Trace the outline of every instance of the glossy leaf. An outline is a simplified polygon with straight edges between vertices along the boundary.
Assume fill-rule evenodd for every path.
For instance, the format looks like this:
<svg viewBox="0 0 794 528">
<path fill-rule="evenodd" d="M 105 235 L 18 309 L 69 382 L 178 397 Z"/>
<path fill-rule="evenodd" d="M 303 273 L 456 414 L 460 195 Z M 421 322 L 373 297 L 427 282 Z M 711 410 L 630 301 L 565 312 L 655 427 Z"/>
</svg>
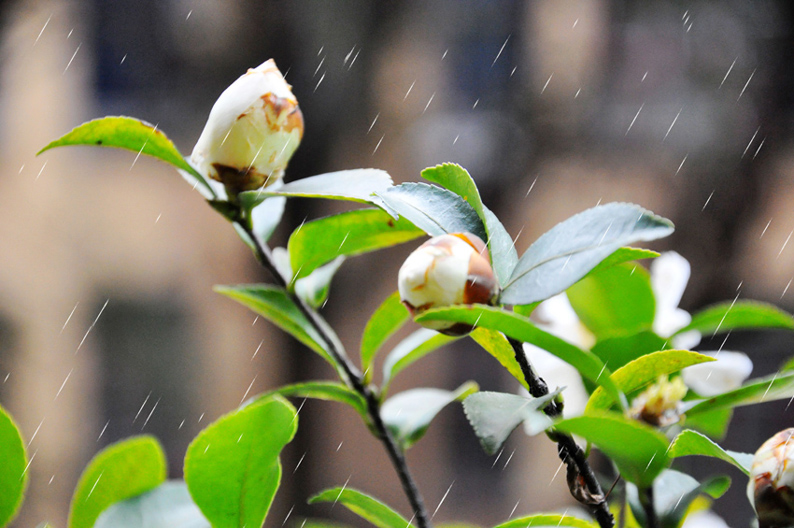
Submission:
<svg viewBox="0 0 794 528">
<path fill-rule="evenodd" d="M 395 332 L 401 328 L 410 317 L 408 310 L 401 301 L 399 292 L 394 292 L 378 307 L 368 321 L 362 335 L 361 344 L 361 359 L 362 369 L 367 377 L 370 377 L 372 362 L 378 351 L 381 347 Z"/>
<path fill-rule="evenodd" d="M 379 194 L 388 209 L 397 213 L 431 236 L 442 235 L 448 233 L 471 232 L 486 241 L 487 237 L 483 223 L 471 205 L 454 193 L 442 188 L 422 183 L 409 182 L 390 188 L 385 192 Z"/>
<path fill-rule="evenodd" d="M 215 193 L 204 177 L 186 161 L 169 138 L 155 126 L 134 118 L 123 116 L 108 116 L 83 123 L 60 138 L 50 143 L 39 151 L 37 155 L 55 147 L 79 145 L 111 147 L 123 148 L 138 153 L 148 155 L 170 164 L 188 174 L 197 184 L 203 186 L 206 198 L 214 197 Z"/>
<path fill-rule="evenodd" d="M 2 460 L 2 471 L 0 471 L 0 526 L 5 526 L 16 516 L 23 499 L 28 480 L 27 466 L 28 462 L 24 443 L 19 430 L 12 417 L 0 405 L 0 460 Z"/>
<path fill-rule="evenodd" d="M 583 528 L 598 528 L 597 524 L 564 514 L 536 514 L 515 518 L 497 525 L 493 528 L 553 528 L 560 527 Z"/>
<path fill-rule="evenodd" d="M 660 254 L 654 251 L 640 248 L 628 247 L 621 247 L 615 251 L 592 269 L 590 274 L 599 272 L 602 270 L 619 264 L 658 257 Z"/>
<path fill-rule="evenodd" d="M 611 376 L 618 388 L 624 393 L 629 394 L 642 388 L 656 381 L 659 376 L 673 374 L 689 366 L 716 360 L 712 357 L 686 350 L 665 350 L 642 356 L 617 370 Z M 587 413 L 597 410 L 605 410 L 612 406 L 613 400 L 600 386 L 593 393 L 589 399 L 585 411 Z"/>
<path fill-rule="evenodd" d="M 345 256 L 340 256 L 329 263 L 313 270 L 311 274 L 295 281 L 294 285 L 295 293 L 311 307 L 315 309 L 320 308 L 325 302 L 328 296 L 332 279 L 345 260 Z"/>
<path fill-rule="evenodd" d="M 560 389 L 540 398 L 533 398 L 512 394 L 496 392 L 479 392 L 470 396 L 463 401 L 463 405 L 466 416 L 486 453 L 492 455 L 497 453 L 514 429 L 524 422 L 529 423 L 532 434 L 536 434 L 549 428 L 552 424 L 552 420 L 542 412 L 543 408 L 560 393 Z"/>
<path fill-rule="evenodd" d="M 429 181 L 436 183 L 459 196 L 469 203 L 478 215 L 483 223 L 487 237 L 486 242 L 488 246 L 494 272 L 500 284 L 504 284 L 510 276 L 518 261 L 518 256 L 512 239 L 496 216 L 483 204 L 478 190 L 474 181 L 467 171 L 458 165 L 451 163 L 445 163 L 434 167 L 430 167 L 422 171 L 421 176 Z"/>
<path fill-rule="evenodd" d="M 764 378 L 750 380 L 743 386 L 737 389 L 706 399 L 688 403 L 684 409 L 685 414 L 693 416 L 705 412 L 731 408 L 782 399 L 788 399 L 794 397 L 794 372 L 780 373 Z"/>
<path fill-rule="evenodd" d="M 529 388 L 520 366 L 515 357 L 515 352 L 504 334 L 496 330 L 480 327 L 473 330 L 469 336 L 497 360 L 524 388 Z"/>
<path fill-rule="evenodd" d="M 392 180 L 388 173 L 380 169 L 365 168 L 359 169 L 345 170 L 317 175 L 292 181 L 277 189 L 266 188 L 240 193 L 239 198 L 252 207 L 271 196 L 278 196 L 308 198 L 321 198 L 343 200 L 380 205 L 380 200 L 372 193 L 380 193 L 392 186 Z"/>
<path fill-rule="evenodd" d="M 385 358 L 383 366 L 383 393 L 385 393 L 389 384 L 398 373 L 426 355 L 451 342 L 460 338 L 449 336 L 427 329 L 420 329 L 411 334 L 398 344 Z"/>
<path fill-rule="evenodd" d="M 538 328 L 526 318 L 514 313 L 505 311 L 499 308 L 482 305 L 469 305 L 429 310 L 416 318 L 418 322 L 434 320 L 461 322 L 476 326 L 500 331 L 506 335 L 520 341 L 530 343 L 551 353 L 575 367 L 581 375 L 608 390 L 616 401 L 623 402 L 622 395 L 610 377 L 610 373 L 600 358 Z"/>
<path fill-rule="evenodd" d="M 431 422 L 442 409 L 451 403 L 462 399 L 478 390 L 477 384 L 473 382 L 467 382 L 454 391 L 431 388 L 420 388 L 408 390 L 397 394 L 386 401 L 381 408 L 381 415 L 384 422 L 403 449 L 407 449 L 423 437 Z"/>
<path fill-rule="evenodd" d="M 378 528 L 408 528 L 413 526 L 409 521 L 389 507 L 376 499 L 359 491 L 345 487 L 327 489 L 310 498 L 308 502 L 312 504 L 323 502 L 340 503 L 353 512 L 374 525 Z"/>
<path fill-rule="evenodd" d="M 641 331 L 652 329 L 655 313 L 655 304 L 654 293 L 651 287 L 650 274 L 642 267 L 634 263 L 622 263 L 605 268 L 600 271 L 589 274 L 566 291 L 570 303 L 583 324 L 600 339 L 607 337 L 623 335 L 633 335 Z"/>
<path fill-rule="evenodd" d="M 256 397 L 254 401 L 259 401 L 272 397 L 273 394 L 278 394 L 285 397 L 293 397 L 318 399 L 328 401 L 334 401 L 347 404 L 354 408 L 362 417 L 368 418 L 366 403 L 362 396 L 345 385 L 339 382 L 323 381 L 311 381 L 287 385 Z"/>
<path fill-rule="evenodd" d="M 290 238 L 288 245 L 291 265 L 297 277 L 304 277 L 320 266 L 342 255 L 357 255 L 403 243 L 422 236 L 423 232 L 406 219 L 395 220 L 387 213 L 379 209 L 361 209 L 334 215 L 305 223 L 294 231 Z"/>
<path fill-rule="evenodd" d="M 184 482 L 180 481 L 167 481 L 156 488 L 143 494 L 112 505 L 99 516 L 94 528 L 211 528 L 210 524 L 193 501 Z"/>
<path fill-rule="evenodd" d="M 727 451 L 707 437 L 697 432 L 690 430 L 685 430 L 678 435 L 672 442 L 669 452 L 671 458 L 696 455 L 707 456 L 720 459 L 731 464 L 739 469 L 747 475 L 749 475 L 752 464 L 753 454 Z"/>
<path fill-rule="evenodd" d="M 297 412 L 287 401 L 279 397 L 258 401 L 221 417 L 201 432 L 189 445 L 185 458 L 184 473 L 187 486 L 193 499 L 207 519 L 215 526 L 243 527 L 262 526 L 280 482 L 281 470 L 279 455 L 284 446 L 291 441 L 297 429 Z"/>
<path fill-rule="evenodd" d="M 667 341 L 661 338 L 652 331 L 645 331 L 630 336 L 626 336 L 606 338 L 597 342 L 592 348 L 591 351 L 605 362 L 611 370 L 616 370 L 634 360 L 647 354 L 661 350 L 665 348 Z"/>
<path fill-rule="evenodd" d="M 715 440 L 720 441 L 726 437 L 727 430 L 733 416 L 733 410 L 730 408 L 724 408 L 709 412 L 702 412 L 692 415 L 684 415 L 684 420 L 682 424 L 685 427 L 702 433 Z"/>
<path fill-rule="evenodd" d="M 526 304 L 546 299 L 565 290 L 583 277 L 597 265 L 621 247 L 634 242 L 654 240 L 671 234 L 674 228 L 671 222 L 633 204 L 611 203 L 593 208 L 578 214 L 559 224 L 541 236 L 521 257 L 502 293 L 500 300 L 506 304 Z"/>
<path fill-rule="evenodd" d="M 275 286 L 265 285 L 241 285 L 237 286 L 215 286 L 214 291 L 233 299 L 274 323 L 280 328 L 317 353 L 338 370 L 336 363 L 324 347 L 324 341 L 308 321 L 284 290 Z"/>
<path fill-rule="evenodd" d="M 624 479 L 641 487 L 650 486 L 655 478 L 669 465 L 669 458 L 667 454 L 668 442 L 664 436 L 654 429 L 638 421 L 629 419 L 618 413 L 600 413 L 561 420 L 555 425 L 555 429 L 580 436 L 596 446 L 615 463 Z"/>
<path fill-rule="evenodd" d="M 694 315 L 690 324 L 675 333 L 679 334 L 692 330 L 696 330 L 705 335 L 728 332 L 735 329 L 774 328 L 794 330 L 794 317 L 790 314 L 773 305 L 755 301 L 738 301 L 732 302 L 727 302 L 710 307 Z"/>
<path fill-rule="evenodd" d="M 82 473 L 72 498 L 68 523 L 69 528 L 92 528 L 101 513 L 112 504 L 134 497 L 157 487 L 165 481 L 167 470 L 165 455 L 158 441 L 152 436 L 140 436 L 112 444 L 95 455 Z"/>
</svg>

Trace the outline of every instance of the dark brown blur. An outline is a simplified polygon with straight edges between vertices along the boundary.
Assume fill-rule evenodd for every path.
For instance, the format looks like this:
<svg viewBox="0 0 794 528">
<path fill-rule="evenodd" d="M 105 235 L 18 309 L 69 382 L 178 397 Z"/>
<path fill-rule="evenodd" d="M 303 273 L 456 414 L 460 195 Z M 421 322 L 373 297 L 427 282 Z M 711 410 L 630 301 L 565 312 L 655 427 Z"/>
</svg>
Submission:
<svg viewBox="0 0 794 528">
<path fill-rule="evenodd" d="M 70 496 L 82 468 L 102 446 L 133 434 L 155 434 L 166 446 L 172 478 L 180 478 L 185 447 L 200 429 L 250 396 L 288 382 L 334 376 L 327 365 L 263 320 L 212 291 L 212 285 L 269 280 L 231 228 L 170 167 L 126 151 L 91 148 L 60 149 L 35 157 L 41 147 L 85 120 L 110 114 L 135 116 L 156 124 L 189 154 L 217 95 L 247 69 L 273 57 L 292 85 L 305 118 L 305 136 L 287 171 L 287 181 L 342 168 L 374 167 L 387 170 L 397 182 L 418 180 L 422 168 L 449 160 L 465 166 L 477 180 L 486 203 L 502 218 L 521 251 L 555 223 L 600 202 L 633 201 L 675 221 L 676 233 L 653 248 L 678 251 L 692 263 L 693 273 L 681 306 L 691 311 L 717 301 L 754 297 L 794 311 L 794 266 L 793 9 L 789 1 L 622 2 L 602 0 L 348 2 L 222 0 L 29 0 L 0 3 L 0 402 L 15 416 L 29 444 L 29 495 L 15 526 L 30 527 L 46 520 L 65 527 Z M 573 508 L 552 442 L 516 431 L 499 458 L 484 455 L 457 404 L 446 408 L 408 457 L 435 523 L 462 520 L 488 527 L 518 514 Z M 346 485 L 374 495 L 408 515 L 409 509 L 382 448 L 352 411 L 333 403 L 295 401 L 301 407 L 299 435 L 285 453 L 283 483 L 266 525 L 299 524 L 304 517 L 328 517 L 362 527 L 364 522 L 337 507 L 306 505 L 306 498 L 326 487 Z M 347 260 L 334 283 L 324 312 L 354 358 L 367 316 L 395 289 L 398 266 L 417 243 Z M 394 391 L 416 386 L 452 388 L 471 378 L 489 390 L 518 390 L 497 363 L 470 342 L 460 342 L 417 363 L 395 382 Z M 794 423 L 794 412 L 784 401 L 738 411 L 724 446 L 752 453 L 767 437 Z M 794 351 L 790 333 L 733 333 L 723 346 L 750 353 L 758 376 L 774 372 Z M 687 459 L 682 467 L 706 474 L 721 471 L 734 477 L 733 488 L 715 508 L 733 526 L 747 526 L 752 512 L 744 494 L 746 477 L 722 464 Z M 299 222 L 351 207 L 343 202 L 292 201 L 273 243 L 280 246 Z M 701 348 L 719 348 L 722 337 Z"/>
</svg>

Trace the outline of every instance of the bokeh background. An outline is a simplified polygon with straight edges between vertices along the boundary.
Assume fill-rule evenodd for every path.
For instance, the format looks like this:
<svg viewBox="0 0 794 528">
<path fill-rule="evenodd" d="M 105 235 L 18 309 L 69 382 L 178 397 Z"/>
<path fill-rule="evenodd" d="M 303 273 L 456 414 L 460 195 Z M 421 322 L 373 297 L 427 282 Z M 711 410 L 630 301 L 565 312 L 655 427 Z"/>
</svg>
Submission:
<svg viewBox="0 0 794 528">
<path fill-rule="evenodd" d="M 792 37 L 794 6 L 784 0 L 643 2 L 598 0 L 345 2 L 222 0 L 21 0 L 0 3 L 0 402 L 14 414 L 26 436 L 31 457 L 28 498 L 14 526 L 65 525 L 70 495 L 87 460 L 106 444 L 141 432 L 156 435 L 169 452 L 171 477 L 178 479 L 187 442 L 204 426 L 249 396 L 288 382 L 334 376 L 323 363 L 262 320 L 211 291 L 212 285 L 268 280 L 233 231 L 170 168 L 127 152 L 85 148 L 65 149 L 34 157 L 39 148 L 83 121 L 107 114 L 133 115 L 155 123 L 189 153 L 217 94 L 247 69 L 273 56 L 293 86 L 306 120 L 306 135 L 288 170 L 288 180 L 346 168 L 375 167 L 387 170 L 396 182 L 415 181 L 424 167 L 451 160 L 468 168 L 522 250 L 552 225 L 596 203 L 619 200 L 638 203 L 676 222 L 676 234 L 652 247 L 681 252 L 694 266 L 682 306 L 689 310 L 736 297 L 761 299 L 794 311 L 794 187 Z M 408 457 L 432 513 L 437 521 L 465 520 L 488 526 L 518 514 L 572 507 L 552 442 L 515 433 L 500 458 L 484 456 L 457 405 L 445 410 Z M 362 526 L 339 507 L 307 506 L 305 498 L 325 487 L 345 484 L 367 491 L 406 513 L 409 509 L 384 453 L 352 411 L 330 403 L 302 404 L 300 433 L 285 454 L 283 483 L 267 525 L 280 526 L 308 517 L 329 517 Z M 348 260 L 336 278 L 325 313 L 349 349 L 354 351 L 368 314 L 396 287 L 396 268 L 415 244 Z M 517 387 L 484 352 L 463 341 L 413 366 L 396 385 L 452 387 L 473 378 L 485 389 L 514 391 Z M 769 435 L 794 423 L 794 413 L 784 401 L 738 411 L 724 446 L 751 452 Z M 755 376 L 773 373 L 794 351 L 791 334 L 769 332 L 730 334 L 724 348 L 748 351 L 755 362 Z M 734 526 L 747 526 L 752 512 L 742 492 L 747 480 L 736 470 L 695 460 L 684 466 L 705 475 L 724 470 L 734 478 L 733 489 L 715 508 Z M 274 243 L 284 245 L 292 226 L 350 205 L 293 200 Z"/>
</svg>

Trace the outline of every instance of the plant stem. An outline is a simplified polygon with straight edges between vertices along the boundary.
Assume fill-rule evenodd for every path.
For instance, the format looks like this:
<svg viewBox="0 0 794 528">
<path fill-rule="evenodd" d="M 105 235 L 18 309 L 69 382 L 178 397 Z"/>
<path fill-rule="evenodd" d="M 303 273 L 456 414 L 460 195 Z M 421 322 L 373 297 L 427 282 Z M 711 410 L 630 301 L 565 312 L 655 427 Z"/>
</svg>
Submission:
<svg viewBox="0 0 794 528">
<path fill-rule="evenodd" d="M 571 494 L 580 502 L 590 508 L 598 523 L 601 528 L 612 528 L 615 524 L 614 518 L 610 512 L 602 489 L 582 449 L 576 443 L 572 436 L 554 430 L 549 436 L 558 443 L 558 455 L 568 468 L 568 481 Z M 520 341 L 507 337 L 514 351 L 515 357 L 521 369 L 532 396 L 538 398 L 547 395 L 549 391 L 546 382 L 534 372 L 525 355 L 523 345 Z M 561 416 L 563 408 L 561 402 L 554 400 L 547 404 L 543 411 L 547 415 L 552 418 Z"/>
<path fill-rule="evenodd" d="M 404 453 L 383 421 L 380 412 L 380 402 L 378 397 L 364 381 L 363 375 L 358 369 L 335 344 L 328 334 L 317 312 L 306 304 L 302 299 L 289 290 L 287 281 L 276 268 L 269 248 L 260 242 L 244 219 L 234 221 L 251 239 L 259 262 L 272 276 L 278 286 L 282 287 L 300 311 L 325 343 L 326 349 L 341 368 L 344 375 L 343 381 L 365 399 L 368 413 L 378 438 L 382 442 L 397 473 L 404 491 L 413 509 L 418 528 L 431 528 L 422 497 L 408 468 Z"/>
<path fill-rule="evenodd" d="M 659 525 L 654 506 L 654 498 L 652 485 L 648 487 L 639 489 L 639 499 L 644 511 L 646 518 L 646 528 L 659 528 Z"/>
</svg>

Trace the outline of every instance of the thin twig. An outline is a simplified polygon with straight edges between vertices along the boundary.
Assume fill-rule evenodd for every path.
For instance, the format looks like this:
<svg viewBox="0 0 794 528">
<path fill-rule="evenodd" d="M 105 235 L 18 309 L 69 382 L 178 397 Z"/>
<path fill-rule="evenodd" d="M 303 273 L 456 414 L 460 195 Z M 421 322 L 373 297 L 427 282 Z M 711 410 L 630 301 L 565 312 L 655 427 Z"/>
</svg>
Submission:
<svg viewBox="0 0 794 528">
<path fill-rule="evenodd" d="M 580 502 L 590 508 L 598 523 L 601 528 L 612 528 L 615 524 L 614 518 L 609 510 L 608 505 L 601 487 L 583 451 L 570 435 L 557 431 L 553 431 L 548 435 L 558 443 L 558 455 L 568 468 L 568 481 L 571 494 Z M 514 351 L 515 357 L 521 369 L 532 396 L 538 398 L 549 394 L 548 387 L 544 380 L 533 371 L 524 353 L 523 345 L 520 341 L 507 337 Z M 562 413 L 562 404 L 554 399 L 544 407 L 543 412 L 551 418 L 559 417 Z"/>
<path fill-rule="evenodd" d="M 654 505 L 654 495 L 652 486 L 639 489 L 639 499 L 644 511 L 646 518 L 646 522 L 645 524 L 647 528 L 659 528 L 659 524 Z"/>
<path fill-rule="evenodd" d="M 369 416 L 379 439 L 383 444 L 400 480 L 405 493 L 413 509 L 418 528 L 427 528 L 431 527 L 422 497 L 408 468 L 404 453 L 383 421 L 380 412 L 380 403 L 378 397 L 364 381 L 362 374 L 356 367 L 336 345 L 329 335 L 317 312 L 311 308 L 299 297 L 289 290 L 287 281 L 276 268 L 269 248 L 257 239 L 247 221 L 242 219 L 234 222 L 251 238 L 259 262 L 272 276 L 277 285 L 283 288 L 300 311 L 325 343 L 326 349 L 341 368 L 347 385 L 358 393 L 365 399 Z"/>
</svg>

